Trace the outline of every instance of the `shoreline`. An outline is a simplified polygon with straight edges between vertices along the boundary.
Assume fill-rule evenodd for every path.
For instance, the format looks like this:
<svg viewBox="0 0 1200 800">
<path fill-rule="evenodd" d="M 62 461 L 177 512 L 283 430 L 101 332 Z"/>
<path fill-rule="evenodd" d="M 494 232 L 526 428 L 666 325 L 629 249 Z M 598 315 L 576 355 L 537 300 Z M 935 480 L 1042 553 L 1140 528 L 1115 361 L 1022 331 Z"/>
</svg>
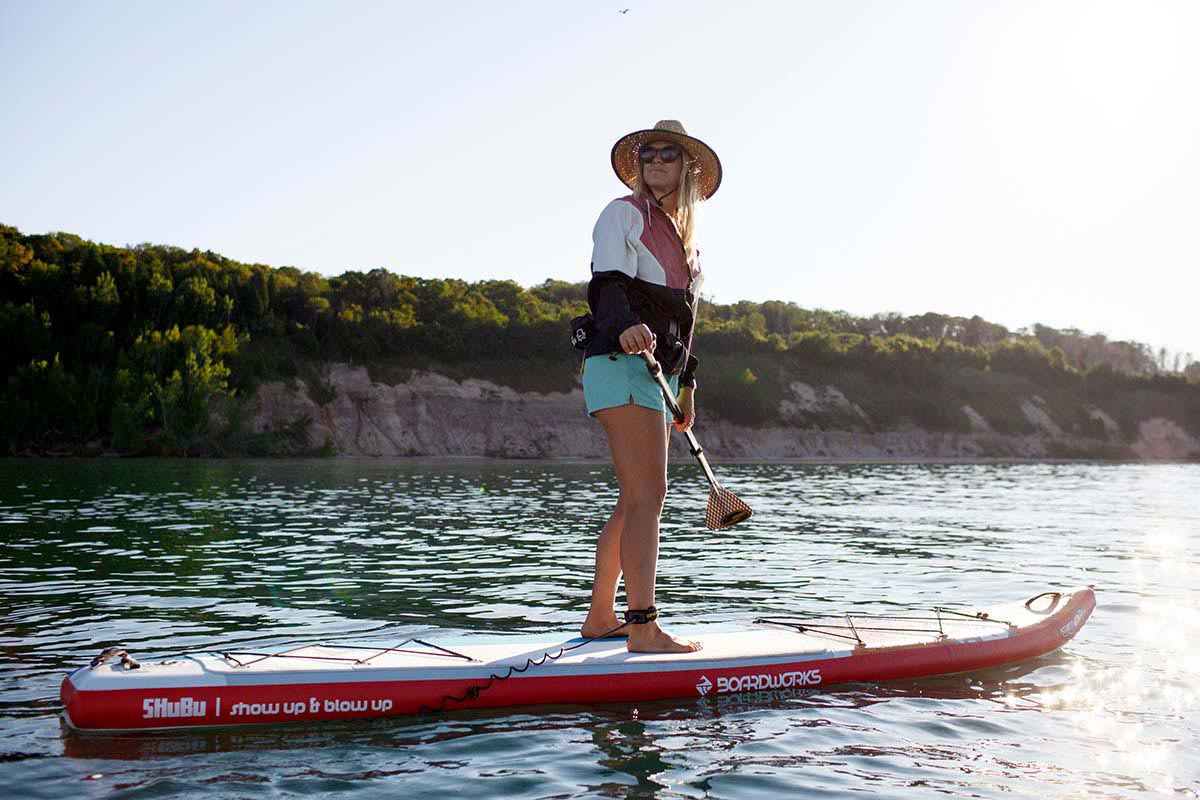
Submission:
<svg viewBox="0 0 1200 800">
<path fill-rule="evenodd" d="M 99 438 L 77 445 L 43 436 L 43 449 L 30 448 L 9 458 L 266 458 L 440 459 L 571 463 L 608 463 L 608 448 L 601 427 L 581 414 L 582 390 L 560 393 L 522 392 L 475 378 L 461 382 L 435 373 L 421 373 L 394 385 L 373 380 L 366 368 L 335 364 L 328 370 L 329 396 L 313 397 L 307 385 L 298 381 L 265 383 L 246 398 L 225 398 L 211 408 L 206 432 L 190 440 L 177 440 L 164 432 L 137 445 L 148 455 L 128 455 L 115 451 L 112 442 Z M 723 463 L 794 464 L 1200 463 L 1200 432 L 1191 414 L 1173 420 L 1152 404 L 1121 426 L 1105 412 L 1087 405 L 1061 412 L 1057 422 L 1040 396 L 1022 400 L 1020 409 L 1028 430 L 999 432 L 965 404 L 961 410 L 971 429 L 924 428 L 909 419 L 890 427 L 875 426 L 860 408 L 852 418 L 844 412 L 845 397 L 834 387 L 823 387 L 834 405 L 813 406 L 798 417 L 790 401 L 780 403 L 779 419 L 767 424 L 740 424 L 713 414 L 706 417 L 697 434 L 710 458 Z M 670 437 L 669 462 L 689 461 L 691 457 L 682 436 Z"/>
<path fill-rule="evenodd" d="M 252 462 L 278 463 L 301 462 L 333 463 L 346 462 L 377 463 L 508 463 L 524 465 L 544 464 L 567 464 L 606 465 L 612 463 L 608 457 L 592 456 L 542 456 L 527 458 L 504 456 L 472 455 L 385 455 L 377 456 L 357 454 L 274 456 L 206 456 L 128 455 L 110 452 L 94 455 L 66 453 L 0 455 L 0 461 L 12 462 L 47 461 L 70 461 L 93 462 L 118 461 L 138 462 L 159 461 L 184 462 Z M 1110 459 L 1094 457 L 1032 457 L 1010 456 L 939 457 L 935 456 L 828 456 L 763 458 L 723 457 L 705 449 L 704 454 L 711 463 L 733 465 L 784 465 L 803 464 L 826 465 L 851 464 L 945 464 L 949 465 L 1032 464 L 1163 465 L 1200 464 L 1200 458 L 1182 459 Z M 667 464 L 693 463 L 693 456 L 671 453 Z"/>
</svg>

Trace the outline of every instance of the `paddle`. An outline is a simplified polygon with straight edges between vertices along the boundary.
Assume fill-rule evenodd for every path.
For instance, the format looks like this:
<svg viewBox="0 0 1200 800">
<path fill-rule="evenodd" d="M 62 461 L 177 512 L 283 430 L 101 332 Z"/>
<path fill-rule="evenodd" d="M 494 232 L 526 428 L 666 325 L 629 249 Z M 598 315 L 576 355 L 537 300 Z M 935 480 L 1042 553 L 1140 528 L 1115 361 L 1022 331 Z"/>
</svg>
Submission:
<svg viewBox="0 0 1200 800">
<path fill-rule="evenodd" d="M 703 449 L 689 429 L 684 434 L 690 447 L 690 452 L 698 461 L 710 485 L 710 491 L 706 513 L 706 525 L 711 531 L 730 527 L 751 517 L 753 513 L 752 509 L 742 500 L 719 484 L 703 453 Z M 647 363 L 647 368 L 651 375 L 658 382 L 664 398 L 676 421 L 683 422 L 684 416 L 662 372 L 661 367 L 650 352 L 641 353 Z"/>
</svg>

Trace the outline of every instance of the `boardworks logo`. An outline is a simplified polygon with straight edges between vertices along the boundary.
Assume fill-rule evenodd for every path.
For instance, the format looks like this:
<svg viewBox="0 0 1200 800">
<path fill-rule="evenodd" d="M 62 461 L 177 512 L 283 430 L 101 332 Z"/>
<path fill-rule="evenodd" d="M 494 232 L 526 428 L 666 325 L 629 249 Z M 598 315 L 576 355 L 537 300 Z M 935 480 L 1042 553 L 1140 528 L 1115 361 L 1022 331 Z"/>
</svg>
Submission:
<svg viewBox="0 0 1200 800">
<path fill-rule="evenodd" d="M 207 701 L 199 701 L 189 697 L 184 697 L 176 701 L 170 701 L 165 698 L 146 698 L 143 702 L 143 719 L 180 718 L 189 718 L 204 717 L 206 713 Z"/>
<path fill-rule="evenodd" d="M 1067 623 L 1060 627 L 1060 635 L 1064 638 L 1069 638 L 1076 633 L 1083 621 L 1085 616 L 1085 611 L 1081 607 Z"/>
<path fill-rule="evenodd" d="M 722 694 L 813 686 L 821 684 L 822 677 L 819 669 L 806 670 L 774 674 L 760 673 L 752 673 L 718 678 L 715 687 L 717 694 Z M 696 687 L 701 696 L 706 696 L 715 686 L 706 676 L 702 676 Z"/>
</svg>

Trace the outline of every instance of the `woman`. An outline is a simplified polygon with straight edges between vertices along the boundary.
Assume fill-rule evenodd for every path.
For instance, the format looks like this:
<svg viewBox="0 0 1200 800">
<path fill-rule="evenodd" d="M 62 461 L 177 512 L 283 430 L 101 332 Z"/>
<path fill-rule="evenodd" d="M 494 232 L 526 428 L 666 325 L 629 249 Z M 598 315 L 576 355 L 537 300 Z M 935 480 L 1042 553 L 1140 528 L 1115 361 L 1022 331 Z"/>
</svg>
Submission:
<svg viewBox="0 0 1200 800">
<path fill-rule="evenodd" d="M 583 383 L 588 412 L 603 425 L 619 483 L 619 499 L 599 537 L 591 605 L 581 633 L 586 637 L 603 636 L 621 626 L 614 608 L 618 582 L 625 575 L 627 649 L 632 652 L 691 652 L 700 646 L 669 635 L 656 622 L 655 587 L 661 511 L 666 492 L 666 471 L 670 416 L 656 381 L 649 375 L 643 353 L 652 352 L 675 389 L 685 419 L 675 426 L 684 431 L 693 425 L 696 359 L 689 351 L 701 273 L 695 241 L 697 205 L 715 193 L 721 181 L 721 164 L 712 148 L 688 134 L 678 121 L 667 120 L 619 139 L 610 155 L 616 174 L 634 193 L 611 202 L 602 212 L 593 232 L 592 277 L 587 295 L 596 327 L 585 353 Z"/>
</svg>

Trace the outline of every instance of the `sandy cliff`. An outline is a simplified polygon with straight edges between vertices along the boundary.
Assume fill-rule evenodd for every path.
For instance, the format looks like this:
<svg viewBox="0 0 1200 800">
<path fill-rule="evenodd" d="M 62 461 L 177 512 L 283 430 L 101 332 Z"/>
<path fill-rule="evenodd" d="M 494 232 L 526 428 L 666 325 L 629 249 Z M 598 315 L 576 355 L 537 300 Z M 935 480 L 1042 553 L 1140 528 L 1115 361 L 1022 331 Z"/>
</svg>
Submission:
<svg viewBox="0 0 1200 800">
<path fill-rule="evenodd" d="M 373 381 L 365 368 L 341 364 L 330 366 L 325 379 L 335 392 L 331 402 L 317 404 L 302 382 L 263 384 L 253 396 L 255 433 L 280 429 L 308 417 L 309 447 L 354 456 L 479 456 L 512 458 L 605 457 L 607 452 L 600 426 L 586 416 L 581 389 L 565 393 L 522 393 L 482 380 L 457 381 L 434 373 L 416 372 L 405 382 L 393 385 Z M 870 421 L 834 387 L 812 387 L 795 385 L 793 405 L 779 410 L 786 421 L 801 407 L 808 411 L 826 411 L 846 424 L 830 430 L 793 426 L 751 428 L 702 417 L 697 435 L 714 458 L 741 459 L 835 458 L 1042 458 L 1063 456 L 1160 460 L 1200 459 L 1200 442 L 1173 421 L 1157 418 L 1142 421 L 1137 441 L 1126 441 L 1105 421 L 1106 439 L 1069 436 L 1051 419 L 1036 396 L 1022 402 L 1022 410 L 1039 431 L 1026 437 L 997 434 L 969 406 L 961 409 L 971 423 L 971 432 L 960 434 L 932 432 L 914 428 L 880 431 L 870 430 Z M 674 437 L 672 446 L 677 455 L 687 455 L 682 437 Z"/>
</svg>

